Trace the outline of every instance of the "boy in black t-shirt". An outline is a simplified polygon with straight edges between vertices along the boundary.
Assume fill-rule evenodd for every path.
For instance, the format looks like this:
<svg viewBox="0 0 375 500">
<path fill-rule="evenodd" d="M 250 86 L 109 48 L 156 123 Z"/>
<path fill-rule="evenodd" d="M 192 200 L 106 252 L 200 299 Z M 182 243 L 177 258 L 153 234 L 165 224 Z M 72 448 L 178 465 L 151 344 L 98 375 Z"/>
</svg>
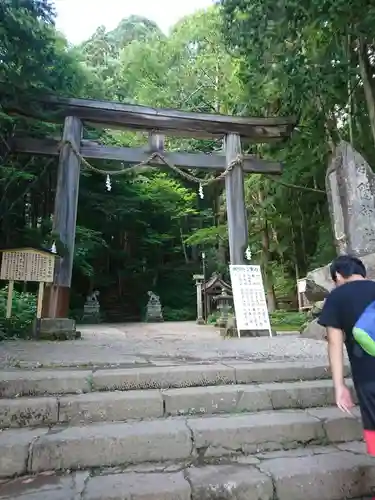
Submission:
<svg viewBox="0 0 375 500">
<path fill-rule="evenodd" d="M 328 349 L 330 363 L 335 391 L 336 404 L 341 410 L 349 413 L 354 404 L 349 390 L 344 383 L 343 343 L 345 343 L 351 366 L 353 382 L 357 393 L 364 429 L 364 435 L 368 453 L 375 456 L 375 357 L 366 353 L 353 337 L 352 331 L 356 322 L 368 305 L 375 301 L 375 282 L 366 279 L 366 268 L 360 259 L 346 255 L 342 255 L 335 259 L 330 266 L 331 275 L 336 287 L 329 295 L 326 300 L 318 322 L 327 329 Z"/>
</svg>

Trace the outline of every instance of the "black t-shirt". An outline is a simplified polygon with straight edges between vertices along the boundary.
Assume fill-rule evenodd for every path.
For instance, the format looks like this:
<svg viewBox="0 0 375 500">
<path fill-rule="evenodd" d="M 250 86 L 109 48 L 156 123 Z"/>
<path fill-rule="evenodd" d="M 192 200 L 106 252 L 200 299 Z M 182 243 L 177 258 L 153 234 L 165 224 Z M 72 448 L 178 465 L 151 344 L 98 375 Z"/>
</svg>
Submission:
<svg viewBox="0 0 375 500">
<path fill-rule="evenodd" d="M 352 374 L 355 384 L 364 383 L 375 382 L 375 357 L 368 355 L 355 340 L 352 333 L 352 330 L 356 322 L 368 305 L 375 300 L 375 282 L 367 280 L 356 280 L 347 283 L 336 288 L 330 293 L 326 300 L 322 311 L 317 322 L 322 326 L 340 329 L 345 333 L 345 342 L 352 370 Z"/>
</svg>

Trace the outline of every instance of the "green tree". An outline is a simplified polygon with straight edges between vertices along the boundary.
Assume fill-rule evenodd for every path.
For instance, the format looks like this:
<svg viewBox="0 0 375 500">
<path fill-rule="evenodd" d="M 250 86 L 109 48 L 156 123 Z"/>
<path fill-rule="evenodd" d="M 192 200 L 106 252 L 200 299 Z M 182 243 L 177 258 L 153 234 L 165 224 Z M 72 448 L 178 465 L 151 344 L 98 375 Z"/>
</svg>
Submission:
<svg viewBox="0 0 375 500">
<path fill-rule="evenodd" d="M 61 134 L 61 127 L 29 119 L 12 116 L 3 111 L 12 108 L 16 102 L 18 108 L 28 108 L 33 97 L 48 93 L 79 96 L 100 95 L 102 86 L 93 73 L 88 72 L 77 59 L 77 51 L 69 49 L 66 41 L 56 31 L 53 24 L 54 12 L 50 1 L 5 1 L 0 4 L 0 56 L 2 63 L 0 67 L 0 87 L 3 97 L 0 109 L 0 158 L 1 162 L 0 183 L 0 231 L 3 246 L 12 245 L 40 245 L 44 243 L 51 228 L 51 217 L 53 209 L 57 162 L 53 159 L 13 154 L 10 147 L 13 134 L 42 135 Z"/>
<path fill-rule="evenodd" d="M 371 100 L 363 91 L 366 86 L 360 70 L 361 53 L 358 49 L 365 32 L 367 41 L 372 36 L 368 21 L 358 17 L 358 4 L 317 0 L 297 3 L 287 0 L 280 2 L 264 1 L 222 0 L 223 31 L 233 55 L 241 61 L 241 79 L 253 96 L 251 112 L 257 114 L 295 114 L 299 120 L 298 126 L 291 140 L 281 148 L 262 147 L 264 154 L 284 162 L 285 170 L 281 180 L 284 186 L 264 181 L 262 189 L 266 194 L 268 207 L 266 213 L 278 242 L 283 241 L 286 253 L 274 257 L 280 261 L 293 263 L 298 277 L 312 267 L 325 264 L 334 254 L 324 186 L 325 170 L 336 143 L 340 137 L 348 140 L 369 158 L 373 158 L 375 148 L 361 131 L 371 123 Z M 370 44 L 362 54 L 367 71 L 373 74 Z M 292 189 L 284 184 L 295 184 L 309 189 Z M 367 5 L 370 20 L 373 15 L 373 5 Z M 289 273 L 294 272 L 289 265 Z"/>
</svg>

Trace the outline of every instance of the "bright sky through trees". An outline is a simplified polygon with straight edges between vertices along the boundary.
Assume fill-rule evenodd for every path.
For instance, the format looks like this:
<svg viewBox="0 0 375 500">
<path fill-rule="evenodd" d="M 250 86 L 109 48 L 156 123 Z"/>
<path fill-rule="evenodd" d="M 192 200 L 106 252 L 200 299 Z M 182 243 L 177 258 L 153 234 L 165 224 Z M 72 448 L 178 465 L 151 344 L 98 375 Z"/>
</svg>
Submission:
<svg viewBox="0 0 375 500">
<path fill-rule="evenodd" d="M 134 15 L 142 16 L 154 21 L 165 32 L 181 18 L 194 12 L 199 9 L 205 8 L 213 4 L 215 0 L 189 0 L 185 2 L 181 0 L 138 0 L 135 2 L 128 0 L 55 0 L 57 15 L 57 28 L 62 31 L 71 43 L 79 43 L 90 37 L 97 27 L 103 25 L 110 30 L 115 28 L 122 19 Z"/>
</svg>

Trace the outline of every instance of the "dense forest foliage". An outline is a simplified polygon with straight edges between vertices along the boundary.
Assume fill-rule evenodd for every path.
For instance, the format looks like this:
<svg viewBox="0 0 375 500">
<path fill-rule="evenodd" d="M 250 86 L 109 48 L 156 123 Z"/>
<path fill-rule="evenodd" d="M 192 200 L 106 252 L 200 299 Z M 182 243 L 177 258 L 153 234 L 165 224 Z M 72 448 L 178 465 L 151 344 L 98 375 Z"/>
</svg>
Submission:
<svg viewBox="0 0 375 500">
<path fill-rule="evenodd" d="M 285 168 L 281 178 L 252 175 L 246 176 L 246 198 L 252 259 L 263 266 L 270 309 L 295 294 L 295 281 L 310 269 L 326 263 L 334 254 L 324 184 L 325 170 L 336 141 L 342 136 L 374 163 L 375 121 L 373 35 L 375 6 L 362 2 L 363 6 L 331 0 L 297 3 L 291 0 L 221 0 L 220 4 L 180 20 L 166 36 L 151 20 L 132 16 L 121 21 L 113 32 L 101 27 L 81 45 L 72 47 L 55 28 L 53 1 L 46 0 L 0 1 L 0 159 L 0 230 L 2 246 L 50 245 L 53 238 L 51 234 L 57 159 L 13 154 L 9 147 L 13 134 L 60 137 L 62 127 L 6 113 L 11 101 L 20 102 L 26 96 L 50 93 L 66 96 L 95 98 L 196 111 L 255 116 L 298 115 L 299 124 L 291 139 L 283 144 L 243 146 L 245 151 L 283 162 Z M 192 275 L 201 271 L 203 250 L 207 257 L 208 274 L 217 271 L 227 275 L 228 252 L 224 184 L 216 183 L 204 190 L 204 200 L 198 196 L 198 186 L 165 169 L 149 169 L 111 178 L 112 189 L 107 191 L 104 177 L 83 169 L 81 174 L 71 313 L 82 309 L 85 296 L 92 290 L 99 289 L 102 310 L 109 321 L 142 318 L 147 289 L 160 294 L 166 319 L 193 319 L 195 312 L 195 293 Z M 85 127 L 85 137 L 114 145 L 133 146 L 147 143 L 146 135 L 114 130 L 95 130 Z M 171 150 L 214 151 L 221 149 L 220 142 L 167 138 L 166 147 Z M 121 166 L 108 162 L 95 162 L 102 169 L 113 170 Z M 204 178 L 202 171 L 193 173 Z"/>
</svg>

